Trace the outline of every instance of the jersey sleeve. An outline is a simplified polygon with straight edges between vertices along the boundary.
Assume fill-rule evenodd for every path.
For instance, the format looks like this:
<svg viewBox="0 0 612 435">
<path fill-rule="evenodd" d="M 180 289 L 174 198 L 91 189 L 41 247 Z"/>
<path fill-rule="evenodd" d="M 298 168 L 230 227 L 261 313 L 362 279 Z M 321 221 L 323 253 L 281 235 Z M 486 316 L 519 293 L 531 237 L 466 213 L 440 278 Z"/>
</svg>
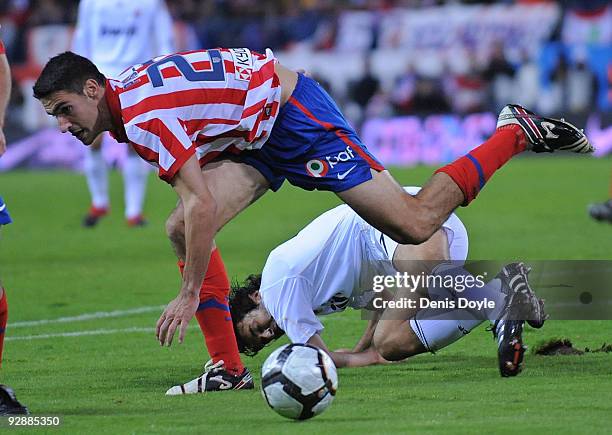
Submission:
<svg viewBox="0 0 612 435">
<path fill-rule="evenodd" d="M 285 278 L 260 291 L 264 305 L 268 310 L 278 325 L 286 334 L 292 343 L 306 343 L 313 335 L 321 332 L 324 328 L 320 321 L 314 313 L 308 297 L 310 285 L 307 280 L 302 277 Z"/>
<path fill-rule="evenodd" d="M 165 0 L 160 0 L 155 14 L 153 25 L 152 34 L 155 38 L 156 48 L 156 55 L 163 55 L 170 54 L 175 52 L 173 21 L 166 4 Z"/>
<path fill-rule="evenodd" d="M 195 146 L 187 134 L 184 126 L 178 118 L 162 119 L 153 117 L 152 119 L 126 126 L 126 133 L 135 151 L 144 159 L 158 168 L 158 176 L 163 180 L 170 183 L 174 177 L 189 158 L 195 154 Z"/>
<path fill-rule="evenodd" d="M 75 31 L 74 31 L 71 50 L 75 53 L 88 58 L 91 58 L 91 47 L 90 28 L 92 24 L 90 19 L 91 13 L 90 0 L 80 0 L 78 8 L 78 13 Z"/>
</svg>

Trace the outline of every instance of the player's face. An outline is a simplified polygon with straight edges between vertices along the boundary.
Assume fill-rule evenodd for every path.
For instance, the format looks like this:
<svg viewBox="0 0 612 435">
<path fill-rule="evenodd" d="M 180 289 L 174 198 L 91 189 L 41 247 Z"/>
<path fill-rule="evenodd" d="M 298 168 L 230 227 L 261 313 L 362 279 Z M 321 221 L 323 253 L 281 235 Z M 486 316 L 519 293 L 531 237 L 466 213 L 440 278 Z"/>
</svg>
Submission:
<svg viewBox="0 0 612 435">
<path fill-rule="evenodd" d="M 89 145 L 102 131 L 99 127 L 99 120 L 98 99 L 87 95 L 64 91 L 58 91 L 43 99 L 41 101 L 47 113 L 55 117 L 62 133 L 69 132 L 84 144 Z"/>
<path fill-rule="evenodd" d="M 242 321 L 237 324 L 238 331 L 244 343 L 251 348 L 260 349 L 272 341 L 282 336 L 283 332 L 277 325 L 275 321 L 263 305 L 259 304 L 257 307 L 246 314 Z"/>
</svg>

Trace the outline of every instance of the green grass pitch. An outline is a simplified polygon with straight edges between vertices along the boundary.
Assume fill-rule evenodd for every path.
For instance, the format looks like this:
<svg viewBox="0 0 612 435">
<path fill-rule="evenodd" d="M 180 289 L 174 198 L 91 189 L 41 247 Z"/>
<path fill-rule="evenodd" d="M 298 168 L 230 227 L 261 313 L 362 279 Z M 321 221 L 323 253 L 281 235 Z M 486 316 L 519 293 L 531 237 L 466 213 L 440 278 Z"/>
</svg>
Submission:
<svg viewBox="0 0 612 435">
<path fill-rule="evenodd" d="M 64 322 L 29 324 L 22 322 L 165 305 L 179 290 L 179 275 L 164 230 L 164 221 L 177 199 L 169 187 L 151 177 L 146 213 L 151 225 L 142 229 L 127 229 L 122 218 L 121 179 L 116 173 L 112 178 L 113 213 L 92 231 L 80 228 L 80 218 L 89 202 L 83 177 L 66 172 L 19 172 L 0 175 L 0 189 L 16 222 L 3 229 L 0 253 L 0 274 L 9 295 L 10 317 L 0 382 L 11 385 L 35 415 L 59 415 L 63 418 L 62 428 L 50 432 L 92 433 L 367 433 L 446 432 L 450 433 L 539 432 L 609 432 L 612 422 L 612 353 L 565 357 L 540 357 L 527 353 L 524 372 L 518 378 L 502 379 L 498 374 L 494 341 L 483 325 L 459 342 L 435 355 L 422 355 L 400 364 L 339 371 L 340 386 L 334 403 L 323 415 L 306 422 L 289 422 L 268 409 L 258 390 L 166 398 L 166 388 L 197 376 L 208 357 L 194 320 L 184 344 L 161 349 L 152 333 L 159 311 L 146 311 L 123 316 Z M 587 158 L 517 158 L 495 176 L 472 206 L 457 211 L 470 231 L 470 259 L 612 259 L 612 227 L 590 221 L 586 214 L 586 204 L 607 196 L 610 161 Z M 319 213 L 339 203 L 332 194 L 301 191 L 286 185 L 278 194 L 268 194 L 224 229 L 217 240 L 232 278 L 259 271 L 271 249 L 294 234 Z M 612 342 L 612 321 L 550 321 L 541 331 L 528 330 L 524 337 L 528 346 L 551 337 L 569 337 L 576 347 L 597 347 Z M 326 317 L 324 339 L 333 347 L 352 346 L 365 326 L 357 311 Z M 433 169 L 421 168 L 392 171 L 404 185 L 424 183 Z M 245 358 L 259 385 L 259 368 L 274 345 L 253 359 Z M 50 338 L 18 339 L 22 337 L 71 333 L 82 334 Z"/>
</svg>

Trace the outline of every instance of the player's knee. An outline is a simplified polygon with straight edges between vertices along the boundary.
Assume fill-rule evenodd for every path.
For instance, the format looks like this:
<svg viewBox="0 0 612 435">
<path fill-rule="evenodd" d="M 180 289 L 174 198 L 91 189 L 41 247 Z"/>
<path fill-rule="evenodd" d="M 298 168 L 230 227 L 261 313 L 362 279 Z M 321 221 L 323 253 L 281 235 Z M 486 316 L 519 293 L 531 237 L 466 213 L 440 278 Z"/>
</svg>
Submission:
<svg viewBox="0 0 612 435">
<path fill-rule="evenodd" d="M 374 337 L 374 345 L 379 354 L 387 361 L 399 361 L 417 353 L 418 347 L 402 336 L 402 334 L 395 331 L 382 331 L 378 335 L 376 330 Z"/>
<path fill-rule="evenodd" d="M 385 359 L 389 361 L 393 361 L 401 359 L 398 355 L 399 354 L 397 345 L 391 336 L 393 334 L 382 332 L 378 330 L 374 333 L 373 343 L 378 353 Z"/>
</svg>

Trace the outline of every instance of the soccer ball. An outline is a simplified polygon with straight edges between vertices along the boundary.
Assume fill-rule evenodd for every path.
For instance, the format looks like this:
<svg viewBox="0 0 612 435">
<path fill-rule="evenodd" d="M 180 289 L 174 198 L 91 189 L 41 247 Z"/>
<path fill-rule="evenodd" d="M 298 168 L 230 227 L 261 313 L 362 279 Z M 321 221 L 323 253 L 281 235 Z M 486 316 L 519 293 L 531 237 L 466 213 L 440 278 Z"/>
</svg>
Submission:
<svg viewBox="0 0 612 435">
<path fill-rule="evenodd" d="M 305 420 L 321 413 L 331 404 L 336 393 L 338 382 L 336 367 L 329 355 L 316 347 L 306 344 L 289 344 L 281 347 L 274 351 L 265 361 L 262 368 L 262 379 L 261 386 L 263 396 L 270 407 L 279 414 L 290 419 Z"/>
</svg>

